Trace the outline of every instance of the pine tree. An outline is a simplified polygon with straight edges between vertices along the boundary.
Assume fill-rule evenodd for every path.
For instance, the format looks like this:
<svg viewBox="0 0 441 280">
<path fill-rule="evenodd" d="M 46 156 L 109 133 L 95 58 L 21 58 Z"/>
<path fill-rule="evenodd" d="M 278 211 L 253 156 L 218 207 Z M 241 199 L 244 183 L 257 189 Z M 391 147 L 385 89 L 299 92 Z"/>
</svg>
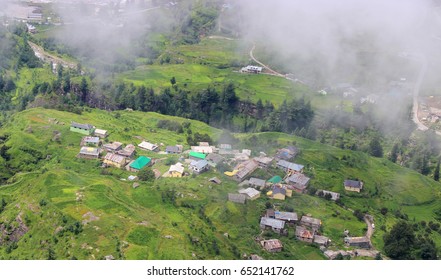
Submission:
<svg viewBox="0 0 441 280">
<path fill-rule="evenodd" d="M 434 172 L 434 179 L 435 181 L 439 181 L 440 173 L 440 160 L 439 158 Z"/>
<path fill-rule="evenodd" d="M 372 156 L 377 157 L 382 157 L 383 155 L 383 149 L 379 140 L 378 137 L 374 137 L 371 141 L 369 145 L 369 152 Z"/>
<path fill-rule="evenodd" d="M 389 157 L 389 160 L 395 163 L 397 161 L 399 149 L 398 143 L 395 143 L 393 147 L 392 148 L 391 153 Z"/>
</svg>

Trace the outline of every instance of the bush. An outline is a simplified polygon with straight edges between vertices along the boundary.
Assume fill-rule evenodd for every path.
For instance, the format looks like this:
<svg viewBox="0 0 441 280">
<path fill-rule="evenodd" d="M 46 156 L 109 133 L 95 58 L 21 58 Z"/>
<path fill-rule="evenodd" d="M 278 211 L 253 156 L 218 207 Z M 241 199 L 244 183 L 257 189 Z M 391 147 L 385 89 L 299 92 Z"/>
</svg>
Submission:
<svg viewBox="0 0 441 280">
<path fill-rule="evenodd" d="M 143 167 L 138 173 L 138 177 L 140 181 L 153 181 L 155 179 L 155 175 L 152 169 L 148 167 Z"/>
</svg>

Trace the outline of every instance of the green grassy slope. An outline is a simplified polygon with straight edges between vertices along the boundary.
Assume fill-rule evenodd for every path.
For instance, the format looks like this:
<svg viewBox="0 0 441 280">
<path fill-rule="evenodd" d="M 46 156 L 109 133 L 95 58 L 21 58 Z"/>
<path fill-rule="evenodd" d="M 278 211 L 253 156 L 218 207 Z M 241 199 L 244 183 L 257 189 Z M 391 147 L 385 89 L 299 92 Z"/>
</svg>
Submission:
<svg viewBox="0 0 441 280">
<path fill-rule="evenodd" d="M 220 86 L 227 81 L 235 83 L 237 95 L 244 100 L 249 99 L 254 102 L 258 100 L 269 101 L 277 105 L 292 98 L 310 94 L 310 90 L 306 87 L 276 76 L 244 74 L 238 72 L 242 67 L 250 64 L 248 52 L 251 47 L 241 40 L 230 40 L 215 38 L 206 38 L 196 45 L 187 45 L 171 46 L 162 55 L 159 60 L 169 57 L 173 61 L 179 61 L 179 64 L 156 64 L 139 66 L 135 70 L 122 73 L 117 77 L 122 81 L 131 82 L 137 85 L 143 85 L 153 88 L 157 91 L 170 86 L 170 78 L 175 77 L 179 87 L 194 90 L 201 90 L 206 88 L 210 85 Z"/>
<path fill-rule="evenodd" d="M 138 144 L 140 140 L 136 136 L 167 145 L 180 143 L 186 146 L 185 135 L 156 128 L 156 122 L 161 119 L 171 119 L 181 122 L 189 120 L 149 113 L 122 111 L 117 113 L 94 110 L 78 115 L 65 112 L 36 108 L 15 114 L 0 134 L 10 136 L 6 142 L 11 159 L 7 163 L 22 170 L 0 188 L 0 198 L 5 198 L 7 205 L 0 217 L 0 223 L 12 233 L 25 226 L 29 229 L 15 244 L 13 236 L 0 247 L 0 257 L 4 259 L 45 259 L 51 256 L 60 259 L 101 259 L 110 254 L 119 259 L 238 259 L 244 254 L 256 253 L 267 259 L 324 259 L 318 248 L 295 240 L 293 228 L 289 228 L 289 236 L 281 238 L 285 248 L 281 254 L 265 253 L 253 239 L 260 234 L 259 218 L 269 200 L 263 196 L 243 206 L 226 201 L 227 193 L 238 191 L 237 183 L 213 170 L 195 177 L 175 178 L 161 178 L 152 183 L 142 183 L 138 189 L 132 189 L 132 183 L 124 180 L 131 173 L 116 168 L 102 169 L 99 161 L 76 159 L 82 135 L 68 131 L 70 121 L 89 123 L 110 132 L 109 141 Z M 342 200 L 348 208 L 366 211 L 374 216 L 377 229 L 373 237 L 374 247 L 382 249 L 383 224 L 387 230 L 396 222 L 395 209 L 408 214 L 410 221 L 435 221 L 433 211 L 440 207 L 440 185 L 424 176 L 381 159 L 372 158 L 364 154 L 339 149 L 280 133 L 262 133 L 253 135 L 237 135 L 241 140 L 240 148 L 249 147 L 256 153 L 263 150 L 271 154 L 278 147 L 295 142 L 302 152 L 296 161 L 306 166 L 306 173 L 312 177 L 311 186 L 341 192 Z M 278 208 L 290 206 L 300 214 L 310 214 L 323 220 L 323 234 L 333 239 L 333 248 L 343 248 L 342 231 L 348 228 L 353 235 L 362 235 L 367 226 L 355 218 L 350 211 L 322 198 L 301 194 L 295 194 L 284 202 L 273 202 Z M 365 190 L 360 194 L 345 194 L 342 183 L 344 179 L 357 177 L 365 182 Z M 190 121 L 192 132 L 209 133 L 215 140 L 221 132 L 200 122 Z M 272 169 L 255 173 L 267 176 L 280 175 L 280 171 Z M 163 160 L 153 166 L 162 172 L 169 168 Z M 207 181 L 215 175 L 223 181 L 219 186 Z M 440 234 L 434 231 L 430 235 L 439 246 L 441 242 Z M 137 151 L 154 158 L 164 158 L 169 156 Z M 51 141 L 55 131 L 62 133 L 59 141 Z M 378 210 L 386 206 L 390 211 L 384 216 Z M 271 233 L 263 233 L 266 238 L 278 236 Z"/>
</svg>

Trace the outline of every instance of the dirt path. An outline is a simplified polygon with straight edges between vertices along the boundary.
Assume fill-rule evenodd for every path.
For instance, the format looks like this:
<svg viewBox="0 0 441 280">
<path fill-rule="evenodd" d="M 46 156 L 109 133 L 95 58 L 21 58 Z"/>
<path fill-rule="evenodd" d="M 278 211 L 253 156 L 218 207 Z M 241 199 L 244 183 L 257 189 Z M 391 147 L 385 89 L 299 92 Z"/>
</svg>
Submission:
<svg viewBox="0 0 441 280">
<path fill-rule="evenodd" d="M 253 46 L 250 51 L 249 54 L 250 58 L 255 62 L 261 66 L 266 69 L 272 74 L 276 76 L 282 77 L 285 78 L 285 75 L 277 72 L 255 58 L 253 52 L 256 46 L 254 43 Z"/>
<path fill-rule="evenodd" d="M 427 69 L 427 59 L 423 56 L 417 59 L 420 60 L 422 64 L 421 67 L 417 80 L 414 87 L 413 94 L 413 115 L 412 119 L 415 124 L 417 125 L 417 129 L 423 131 L 425 131 L 429 129 L 429 128 L 422 123 L 420 121 L 418 117 L 418 106 L 419 108 L 418 98 L 422 82 L 426 73 Z"/>
<path fill-rule="evenodd" d="M 36 56 L 41 60 L 48 63 L 53 62 L 51 63 L 62 65 L 65 67 L 72 68 L 70 69 L 74 69 L 78 68 L 76 63 L 66 61 L 59 57 L 53 55 L 47 52 L 40 46 L 32 42 L 28 41 L 28 42 L 30 46 L 33 50 Z"/>
</svg>

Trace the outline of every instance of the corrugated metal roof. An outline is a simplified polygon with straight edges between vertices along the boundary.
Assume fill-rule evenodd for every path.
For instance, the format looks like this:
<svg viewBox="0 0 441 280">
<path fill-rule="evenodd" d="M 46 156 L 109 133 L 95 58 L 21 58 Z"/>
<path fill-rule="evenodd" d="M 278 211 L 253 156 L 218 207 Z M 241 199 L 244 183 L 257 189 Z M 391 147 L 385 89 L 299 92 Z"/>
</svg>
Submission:
<svg viewBox="0 0 441 280">
<path fill-rule="evenodd" d="M 142 169 L 142 168 L 150 163 L 151 159 L 147 157 L 143 156 L 138 157 L 135 161 L 130 164 L 130 167 L 138 170 Z"/>
<path fill-rule="evenodd" d="M 285 225 L 285 222 L 280 220 L 275 219 L 267 217 L 262 217 L 260 223 L 260 225 L 268 226 L 273 228 L 276 229 L 283 229 Z"/>
</svg>

